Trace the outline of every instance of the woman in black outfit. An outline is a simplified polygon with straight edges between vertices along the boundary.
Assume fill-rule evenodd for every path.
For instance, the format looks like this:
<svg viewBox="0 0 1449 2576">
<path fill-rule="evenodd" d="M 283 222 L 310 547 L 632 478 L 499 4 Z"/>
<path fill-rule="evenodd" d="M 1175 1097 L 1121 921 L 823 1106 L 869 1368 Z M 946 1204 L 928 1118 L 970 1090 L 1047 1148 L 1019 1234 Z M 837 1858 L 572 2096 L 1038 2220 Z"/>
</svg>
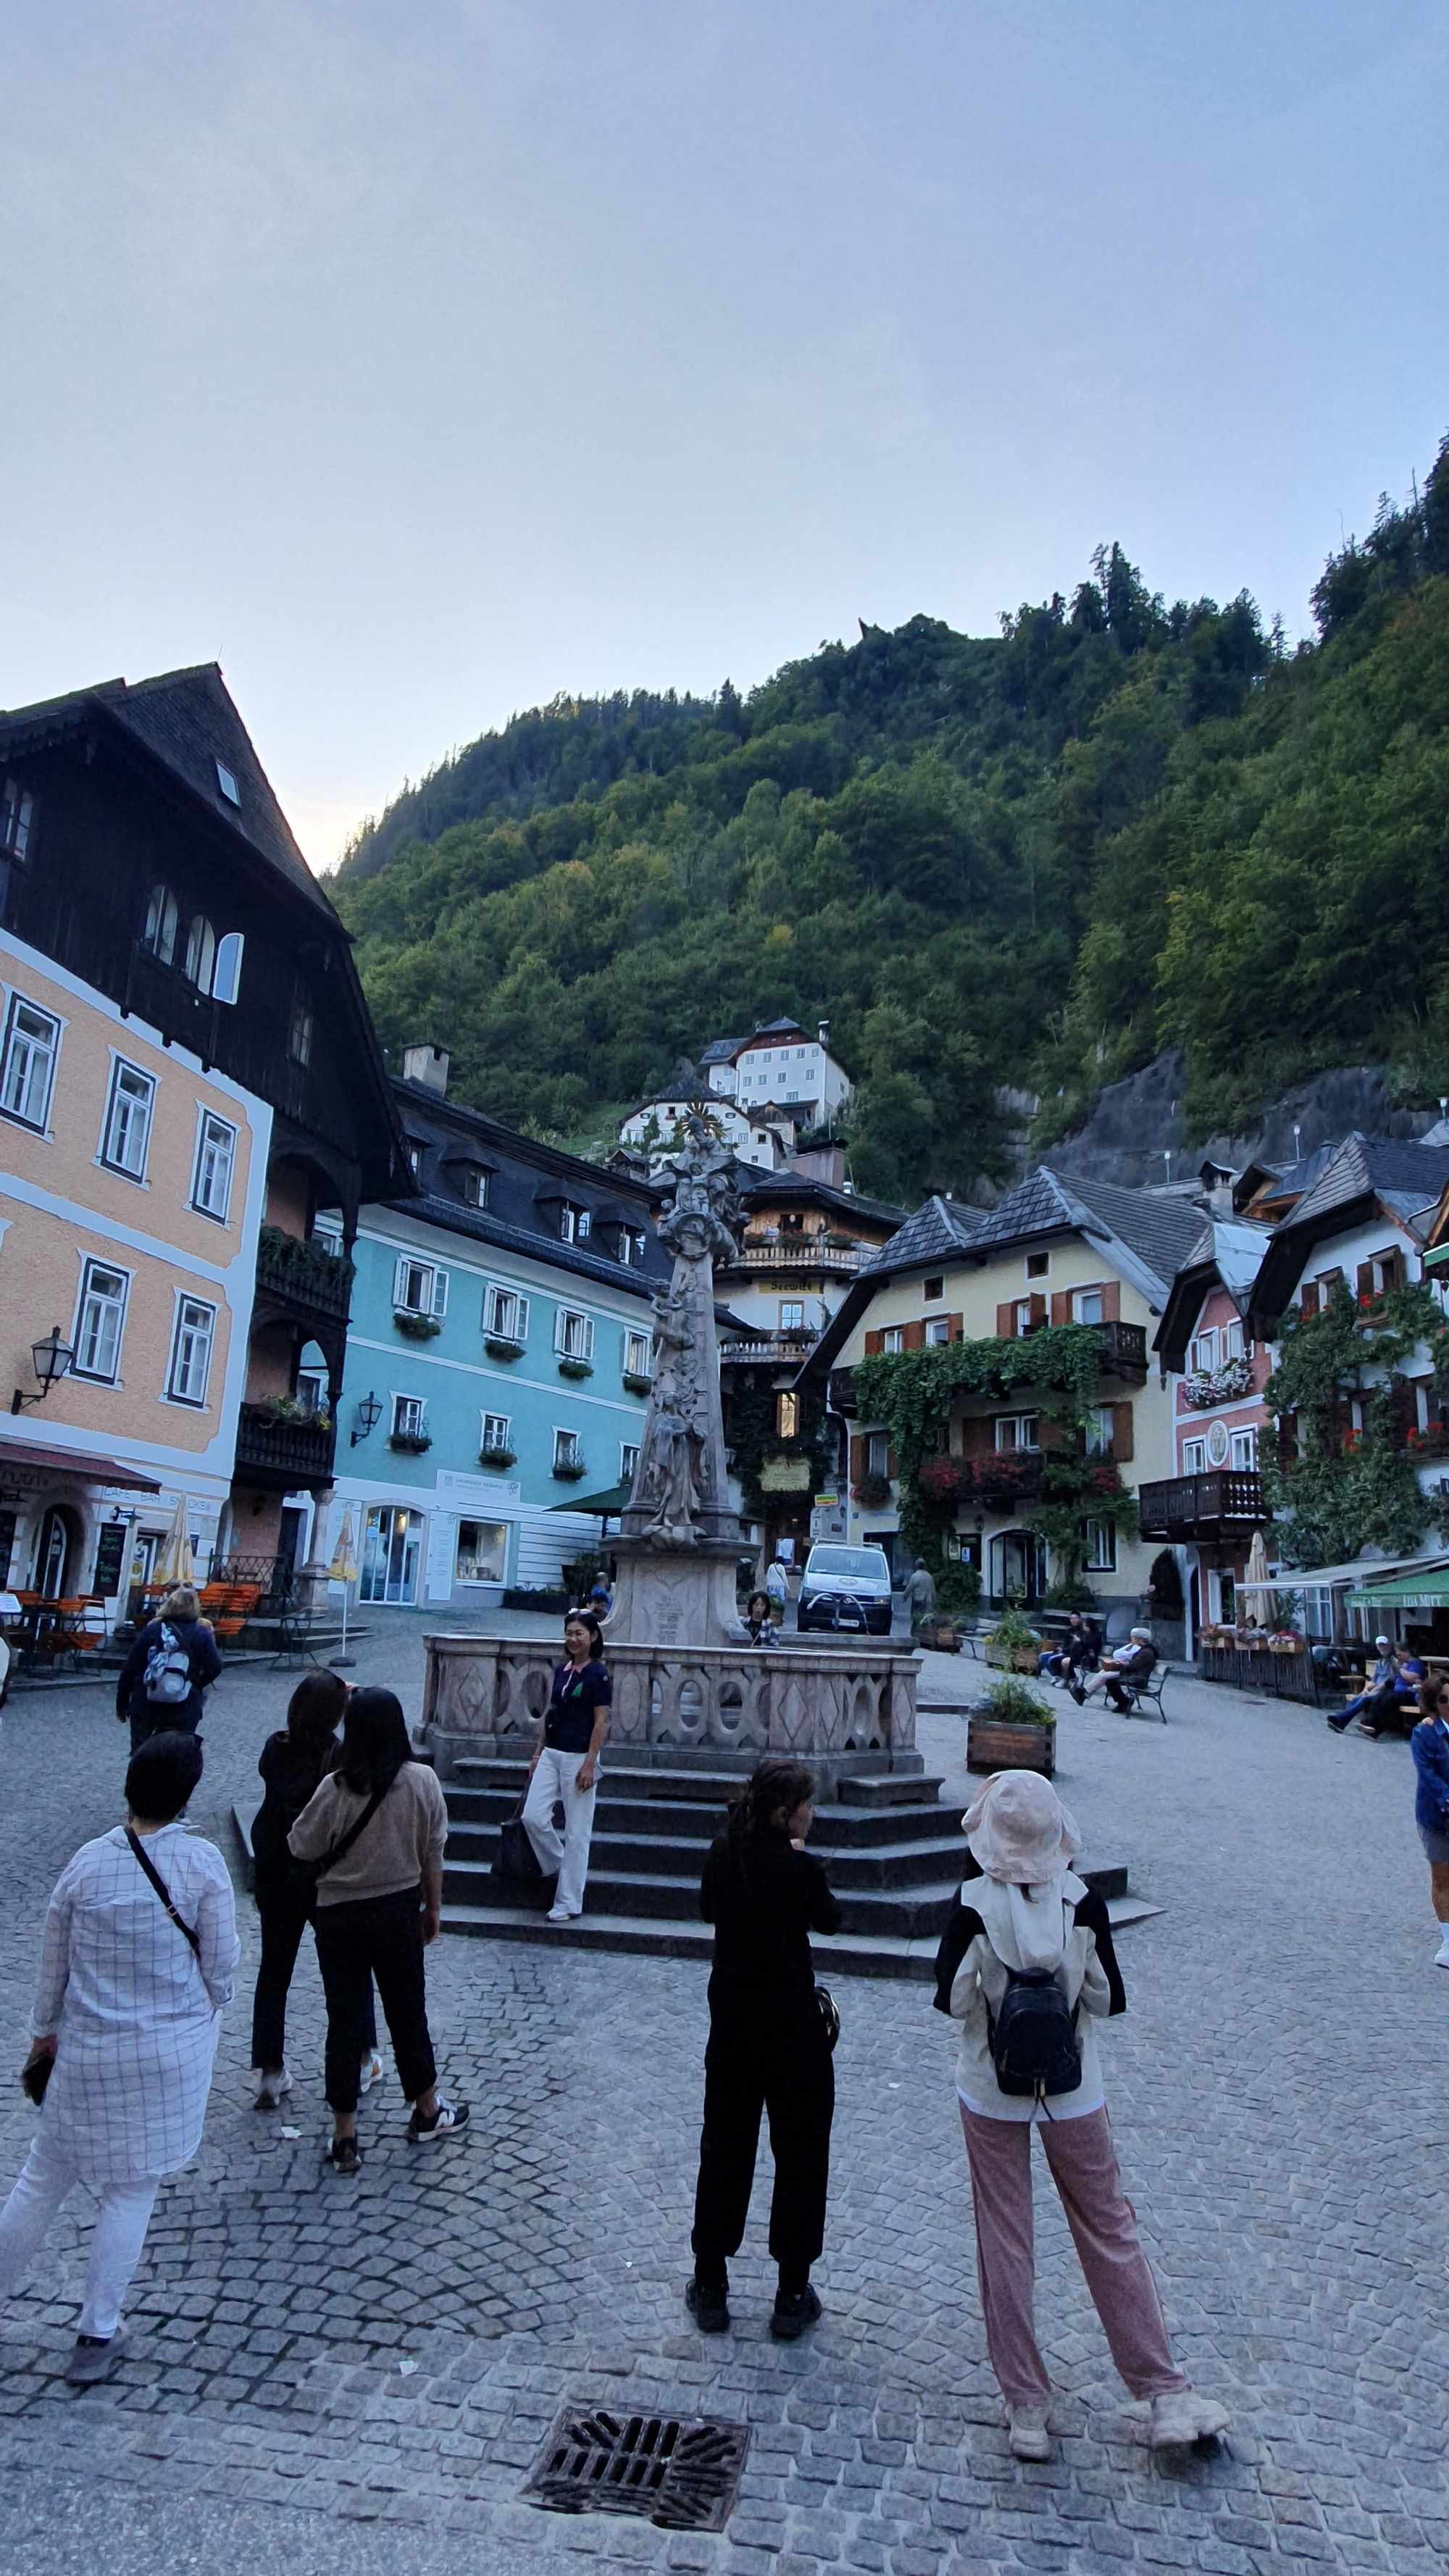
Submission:
<svg viewBox="0 0 1449 2576">
<path fill-rule="evenodd" d="M 780 2275 L 770 2330 L 779 2339 L 794 2340 L 821 2315 L 821 2304 L 808 2276 L 823 2243 L 834 2088 L 830 2040 L 817 1996 L 808 1933 L 836 1931 L 841 1917 L 820 1865 L 803 1850 L 813 1815 L 815 1782 L 808 1769 L 772 1759 L 759 1765 L 707 1856 L 701 1890 L 701 1913 L 715 1928 L 701 2149 L 692 2242 L 696 2266 L 685 2298 L 702 2332 L 724 2332 L 729 2326 L 727 2259 L 741 2246 L 751 2193 L 762 2109 L 768 2112 L 775 2175 L 768 2243 Z"/>
<path fill-rule="evenodd" d="M 290 1697 L 286 1727 L 268 1737 L 257 1767 L 266 1792 L 252 1828 L 255 1897 L 261 1926 L 261 1953 L 254 1999 L 252 2061 L 260 2083 L 254 2108 L 264 2111 L 277 2107 L 294 2082 L 285 2065 L 285 2015 L 290 1984 L 303 1933 L 315 1920 L 315 1892 L 306 1873 L 295 1868 L 287 1847 L 287 1834 L 338 1757 L 337 1730 L 349 1695 L 347 1684 L 332 1670 L 308 1673 Z M 361 2063 L 361 2090 L 366 2091 L 382 2072 L 370 1991 L 368 2033 Z"/>
</svg>

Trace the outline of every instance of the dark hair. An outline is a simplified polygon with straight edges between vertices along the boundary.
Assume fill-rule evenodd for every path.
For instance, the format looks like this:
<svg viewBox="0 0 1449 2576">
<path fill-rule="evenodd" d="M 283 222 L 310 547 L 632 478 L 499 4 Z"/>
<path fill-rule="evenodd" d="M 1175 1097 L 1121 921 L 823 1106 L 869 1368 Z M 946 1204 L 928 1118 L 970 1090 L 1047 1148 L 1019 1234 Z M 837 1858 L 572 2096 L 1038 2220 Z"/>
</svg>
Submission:
<svg viewBox="0 0 1449 2576">
<path fill-rule="evenodd" d="M 818 1794 L 814 1774 L 804 1766 L 778 1757 L 761 1762 L 729 1810 L 727 1830 L 731 1846 L 740 1855 L 748 1842 L 775 1823 L 781 1813 L 788 1817 Z"/>
<path fill-rule="evenodd" d="M 203 1749 L 194 1731 L 173 1730 L 154 1733 L 132 1756 L 126 1772 L 125 1795 L 131 1815 L 149 1823 L 166 1823 L 174 1820 L 183 1810 L 201 1778 L 203 1769 Z"/>
<path fill-rule="evenodd" d="M 757 1602 L 764 1603 L 767 1618 L 770 1612 L 770 1598 L 767 1592 L 761 1589 L 755 1589 L 749 1596 L 747 1606 L 747 1618 L 753 1611 Z"/>
<path fill-rule="evenodd" d="M 603 1660 L 604 1644 L 601 1626 L 596 1616 L 585 1607 L 569 1609 L 565 1616 L 565 1626 L 576 1623 L 584 1626 L 590 1634 L 590 1659 Z"/>
<path fill-rule="evenodd" d="M 344 1713 L 349 1695 L 348 1687 L 339 1674 L 326 1668 L 306 1674 L 298 1684 L 288 1703 L 286 1729 L 288 1735 L 298 1747 L 320 1752 L 331 1742 Z"/>
<path fill-rule="evenodd" d="M 1417 1698 L 1420 1717 L 1432 1720 L 1437 1717 L 1439 1693 L 1449 1686 L 1449 1675 L 1428 1675 L 1418 1686 Z"/>
<path fill-rule="evenodd" d="M 371 1686 L 352 1691 L 347 1700 L 343 1721 L 343 1744 L 338 1770 L 348 1789 L 368 1797 L 389 1789 L 403 1766 L 414 1758 L 407 1724 L 399 1698 L 390 1690 Z"/>
</svg>

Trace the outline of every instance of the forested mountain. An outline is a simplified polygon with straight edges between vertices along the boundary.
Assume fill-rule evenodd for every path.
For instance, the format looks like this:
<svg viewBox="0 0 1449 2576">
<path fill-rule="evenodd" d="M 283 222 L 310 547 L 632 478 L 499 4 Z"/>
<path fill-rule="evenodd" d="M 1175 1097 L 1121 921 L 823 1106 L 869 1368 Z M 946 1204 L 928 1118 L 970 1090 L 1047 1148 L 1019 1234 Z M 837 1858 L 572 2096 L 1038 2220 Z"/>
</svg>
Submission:
<svg viewBox="0 0 1449 2576">
<path fill-rule="evenodd" d="M 969 639 L 924 616 L 791 664 L 747 698 L 560 700 L 475 743 L 397 801 L 330 879 L 385 1044 L 429 1036 L 452 1050 L 458 1095 L 505 1118 L 579 1137 L 651 1088 L 712 1037 L 785 1013 L 831 1020 L 833 1047 L 861 1079 L 849 1145 L 858 1188 L 904 1198 L 1002 1168 L 1001 1085 L 1039 1091 L 1043 1142 L 1073 1122 L 1100 1084 L 1180 1042 L 1199 1129 L 1229 1125 L 1273 1090 L 1334 1062 L 1388 1059 L 1406 1095 L 1449 1089 L 1449 440 L 1425 488 L 1331 558 L 1314 595 L 1317 640 L 1288 651 L 1248 598 L 1166 605 L 1113 545 L 1071 597 L 1021 609 L 994 638 Z"/>
</svg>

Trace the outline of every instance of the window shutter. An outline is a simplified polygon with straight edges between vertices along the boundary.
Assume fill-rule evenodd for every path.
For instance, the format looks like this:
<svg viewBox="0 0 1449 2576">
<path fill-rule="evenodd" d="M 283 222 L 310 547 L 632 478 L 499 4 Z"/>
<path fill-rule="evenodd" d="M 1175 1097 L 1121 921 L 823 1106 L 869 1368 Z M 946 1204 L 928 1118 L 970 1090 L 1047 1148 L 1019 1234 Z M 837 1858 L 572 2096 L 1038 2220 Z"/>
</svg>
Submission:
<svg viewBox="0 0 1449 2576">
<path fill-rule="evenodd" d="M 1113 1459 L 1120 1464 L 1132 1459 L 1134 1452 L 1133 1407 L 1129 1401 L 1112 1404 L 1112 1438 L 1111 1447 Z"/>
<path fill-rule="evenodd" d="M 996 1334 L 998 1338 L 1015 1338 L 1015 1307 L 1011 1301 L 997 1305 Z"/>
<path fill-rule="evenodd" d="M 1406 1269 L 1404 1254 L 1401 1249 L 1395 1249 L 1383 1257 L 1383 1265 L 1386 1289 L 1396 1288 L 1405 1283 Z"/>
<path fill-rule="evenodd" d="M 517 1320 L 516 1331 L 519 1342 L 527 1339 L 529 1316 L 529 1299 L 520 1295 L 517 1301 Z"/>
<path fill-rule="evenodd" d="M 904 1330 L 904 1349 L 909 1350 L 922 1349 L 925 1345 L 925 1323 L 923 1319 L 917 1319 L 906 1323 Z"/>
<path fill-rule="evenodd" d="M 399 1311 L 403 1308 L 406 1294 L 406 1273 L 409 1266 L 405 1258 L 400 1256 L 395 1264 L 393 1298 L 394 1308 Z"/>
<path fill-rule="evenodd" d="M 594 1354 L 594 1345 L 595 1327 L 593 1318 L 585 1318 L 583 1358 L 591 1362 Z"/>
<path fill-rule="evenodd" d="M 1104 1282 L 1101 1289 L 1102 1307 L 1102 1321 L 1115 1323 L 1121 1320 L 1121 1284 L 1116 1279 Z"/>
<path fill-rule="evenodd" d="M 1046 1324 L 1048 1313 L 1047 1299 L 1039 1293 L 1032 1293 L 1029 1301 L 1031 1326 L 1035 1327 Z"/>
<path fill-rule="evenodd" d="M 1300 1307 L 1303 1316 L 1308 1317 L 1318 1314 L 1320 1307 L 1320 1293 L 1316 1283 L 1305 1282 L 1301 1288 Z"/>
<path fill-rule="evenodd" d="M 855 1486 L 862 1482 L 866 1473 L 867 1443 L 863 1436 L 851 1435 L 849 1442 L 849 1467 L 851 1484 Z"/>
<path fill-rule="evenodd" d="M 893 1481 L 897 1478 L 899 1470 L 896 1452 L 893 1447 L 888 1447 L 887 1456 L 887 1474 L 889 1479 Z"/>
<path fill-rule="evenodd" d="M 1071 1291 L 1056 1291 L 1051 1293 L 1050 1302 L 1050 1321 L 1053 1327 L 1068 1324 L 1071 1320 Z"/>
<path fill-rule="evenodd" d="M 1372 1262 L 1363 1262 L 1358 1265 L 1356 1275 L 1356 1292 L 1359 1297 L 1373 1296 Z"/>
<path fill-rule="evenodd" d="M 964 1318 L 962 1313 L 951 1313 L 946 1317 L 948 1342 L 960 1342 L 964 1336 Z"/>
<path fill-rule="evenodd" d="M 1067 1436 L 1064 1424 L 1048 1416 L 1042 1414 L 1038 1419 L 1038 1446 L 1045 1451 L 1060 1451 L 1067 1446 Z"/>
<path fill-rule="evenodd" d="M 880 1355 L 883 1349 L 883 1329 L 877 1328 L 865 1332 L 865 1357 Z"/>
<path fill-rule="evenodd" d="M 990 1417 L 966 1416 L 962 1424 L 962 1454 L 968 1458 L 977 1458 L 990 1454 L 993 1447 L 993 1426 Z"/>
<path fill-rule="evenodd" d="M 438 1268 L 434 1273 L 432 1312 L 434 1318 L 440 1320 L 445 1316 L 447 1308 L 448 1286 L 449 1273 Z"/>
</svg>

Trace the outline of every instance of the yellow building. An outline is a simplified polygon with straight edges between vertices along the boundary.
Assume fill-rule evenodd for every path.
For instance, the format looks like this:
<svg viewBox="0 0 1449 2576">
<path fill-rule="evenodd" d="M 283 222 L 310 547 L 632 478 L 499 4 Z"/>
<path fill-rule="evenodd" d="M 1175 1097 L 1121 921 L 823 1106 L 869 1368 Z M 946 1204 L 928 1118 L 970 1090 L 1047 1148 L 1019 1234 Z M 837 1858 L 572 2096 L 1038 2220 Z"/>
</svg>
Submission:
<svg viewBox="0 0 1449 2576">
<path fill-rule="evenodd" d="M 10 933 L 0 931 L 0 1394 L 11 1403 L 0 1438 L 0 1587 L 124 1602 L 129 1582 L 145 1578 L 180 1501 L 203 1570 L 232 1483 L 272 1115 L 266 1104 Z M 32 1354 L 55 1333 L 63 1358 L 47 1393 L 41 1381 L 57 1364 Z"/>
<path fill-rule="evenodd" d="M 865 1358 L 966 1342 L 981 1346 L 1027 1343 L 1046 1328 L 1074 1324 L 1092 1328 L 1100 1355 L 1084 1426 L 1061 1420 L 1062 1387 L 1040 1381 L 1023 1351 L 982 1352 L 974 1389 L 942 1362 L 940 1411 L 929 1436 L 935 1447 L 915 1471 L 926 1476 L 945 1557 L 978 1567 L 987 1603 L 1036 1602 L 1061 1574 L 1032 1519 L 1045 1500 L 1052 1457 L 1076 1457 L 1129 1490 L 1173 1471 L 1173 1402 L 1149 1349 L 1176 1271 L 1189 1258 L 1206 1222 L 1201 1208 L 1173 1191 L 1136 1191 L 1063 1179 L 1041 1167 L 989 1214 L 935 1197 L 917 1211 L 859 1276 L 808 1365 L 828 1372 L 832 1407 L 849 1425 L 850 1539 L 881 1544 L 900 1557 L 901 1468 L 886 1426 L 857 1412 L 852 1372 Z M 1146 1588 L 1156 1550 L 1123 1528 L 1121 1511 L 1091 1512 L 1088 1492 L 1081 1513 L 1081 1576 L 1103 1607 L 1135 1608 Z"/>
</svg>

